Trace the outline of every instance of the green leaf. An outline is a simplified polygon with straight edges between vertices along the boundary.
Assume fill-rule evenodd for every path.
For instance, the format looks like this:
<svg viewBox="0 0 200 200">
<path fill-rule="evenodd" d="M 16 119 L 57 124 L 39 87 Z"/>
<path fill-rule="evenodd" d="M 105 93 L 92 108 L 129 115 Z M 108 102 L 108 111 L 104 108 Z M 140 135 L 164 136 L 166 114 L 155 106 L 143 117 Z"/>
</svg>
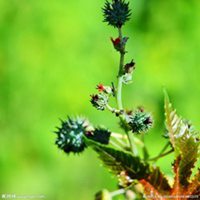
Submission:
<svg viewBox="0 0 200 200">
<path fill-rule="evenodd" d="M 123 181 L 126 182 L 126 180 L 137 180 L 144 186 L 147 191 L 151 191 L 151 190 L 155 191 L 158 189 L 161 194 L 168 194 L 171 189 L 169 185 L 168 181 L 164 175 L 162 173 L 159 168 L 155 167 L 150 168 L 148 164 L 143 162 L 139 157 L 137 157 L 133 156 L 129 153 L 117 150 L 107 146 L 91 141 L 88 140 L 87 144 L 93 148 L 99 155 L 99 157 L 103 162 L 105 166 L 109 168 L 112 172 L 119 176 L 123 176 L 122 178 L 127 179 Z M 151 186 L 150 190 L 145 186 Z"/>
<path fill-rule="evenodd" d="M 137 180 L 148 177 L 149 172 L 149 165 L 141 161 L 139 157 L 135 157 L 133 156 L 129 153 L 122 151 L 117 150 L 113 148 L 102 145 L 93 141 L 90 141 L 88 140 L 87 144 L 93 148 L 99 155 L 99 158 L 103 161 L 104 165 L 110 169 L 111 171 L 117 175 L 121 175 L 119 174 L 123 171 L 125 171 L 128 176 L 132 179 L 137 179 Z"/>
<path fill-rule="evenodd" d="M 167 128 L 170 141 L 175 151 L 176 157 L 177 159 L 180 155 L 180 160 L 178 168 L 179 168 L 179 178 L 180 184 L 185 185 L 189 184 L 189 179 L 192 173 L 192 170 L 194 167 L 198 157 L 199 157 L 199 141 L 197 138 L 198 133 L 191 128 L 191 127 L 192 126 L 187 123 L 180 117 L 176 114 L 176 110 L 174 109 L 173 109 L 172 105 L 169 100 L 169 98 L 166 92 L 165 93 L 165 106 L 166 126 Z"/>
<path fill-rule="evenodd" d="M 183 124 L 181 119 L 180 119 L 176 113 L 176 110 L 174 110 L 171 103 L 170 103 L 168 95 L 166 91 L 165 92 L 165 106 L 164 104 L 165 112 L 165 122 L 168 133 L 169 138 L 171 143 L 173 147 L 174 148 L 175 148 L 175 144 L 176 136 L 179 136 L 181 132 L 183 129 L 184 124 Z"/>
<path fill-rule="evenodd" d="M 192 173 L 192 169 L 194 168 L 196 162 L 199 155 L 199 142 L 195 141 L 195 140 L 189 131 L 190 130 L 186 130 L 185 134 L 181 137 L 177 139 L 176 144 L 176 148 L 179 148 L 181 159 L 179 167 L 180 167 L 179 175 L 180 177 L 180 181 L 182 185 L 186 185 L 189 183 L 189 179 Z"/>
</svg>

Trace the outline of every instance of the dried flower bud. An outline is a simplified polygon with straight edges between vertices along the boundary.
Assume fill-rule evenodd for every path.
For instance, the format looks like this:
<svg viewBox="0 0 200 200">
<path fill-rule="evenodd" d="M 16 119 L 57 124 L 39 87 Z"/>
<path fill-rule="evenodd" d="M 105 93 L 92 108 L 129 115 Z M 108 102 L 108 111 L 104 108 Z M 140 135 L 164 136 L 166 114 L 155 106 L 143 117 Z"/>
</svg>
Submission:
<svg viewBox="0 0 200 200">
<path fill-rule="evenodd" d="M 135 61 L 134 63 L 132 59 L 131 62 L 126 64 L 124 67 L 125 74 L 126 73 L 132 73 L 135 68 Z"/>
<path fill-rule="evenodd" d="M 55 144 L 61 149 L 67 153 L 73 152 L 75 153 L 79 153 L 83 151 L 86 147 L 86 145 L 83 138 L 87 127 L 89 126 L 89 122 L 86 120 L 78 117 L 74 119 L 73 119 L 69 117 L 68 118 L 66 121 L 61 121 L 61 125 L 55 133 L 57 134 L 57 138 Z"/>
<path fill-rule="evenodd" d="M 118 174 L 118 178 L 119 184 L 120 186 L 125 188 L 131 185 L 133 181 L 128 175 L 126 171 L 121 171 L 119 175 Z"/>
<path fill-rule="evenodd" d="M 96 88 L 99 92 L 103 92 L 105 89 L 104 85 L 102 84 L 98 84 Z"/>
<path fill-rule="evenodd" d="M 114 46 L 115 47 L 120 45 L 121 41 L 119 37 L 115 39 L 114 40 L 111 36 L 111 40 Z"/>
<path fill-rule="evenodd" d="M 115 49 L 120 52 L 123 53 L 125 53 L 125 46 L 128 40 L 128 37 L 123 37 L 121 40 L 119 37 L 115 39 L 114 40 L 111 36 L 111 40 Z"/>
<path fill-rule="evenodd" d="M 109 26 L 110 25 L 114 27 L 121 28 L 121 26 L 125 24 L 125 22 L 129 20 L 131 15 L 129 7 L 129 3 L 127 3 L 123 0 L 112 0 L 112 3 L 111 3 L 107 1 L 106 2 L 103 9 L 104 17 L 104 22 L 107 22 Z"/>
<path fill-rule="evenodd" d="M 111 40 L 115 49 L 118 51 L 121 51 L 122 45 L 121 46 L 121 41 L 119 37 L 115 39 L 114 40 L 111 36 Z"/>
<path fill-rule="evenodd" d="M 108 96 L 102 93 L 99 94 L 91 95 L 91 101 L 90 101 L 95 108 L 99 110 L 105 110 L 106 107 L 108 103 Z"/>
<path fill-rule="evenodd" d="M 133 59 L 131 62 L 126 64 L 124 67 L 124 73 L 122 77 L 123 77 L 123 82 L 126 84 L 128 84 L 132 82 L 132 73 L 135 68 L 135 62 L 134 64 Z"/>
<path fill-rule="evenodd" d="M 132 74 L 128 73 L 126 73 L 122 76 L 122 80 L 124 84 L 130 84 L 132 81 Z"/>
<path fill-rule="evenodd" d="M 142 112 L 144 111 L 137 110 L 136 112 L 131 115 L 127 117 L 127 121 L 132 131 L 132 132 L 136 133 L 147 132 L 151 127 L 153 123 L 153 121 L 151 115 L 148 113 Z"/>
<path fill-rule="evenodd" d="M 109 86 L 105 86 L 102 84 L 98 84 L 96 88 L 99 92 L 103 92 L 107 94 L 113 94 L 113 88 L 112 88 Z"/>
</svg>

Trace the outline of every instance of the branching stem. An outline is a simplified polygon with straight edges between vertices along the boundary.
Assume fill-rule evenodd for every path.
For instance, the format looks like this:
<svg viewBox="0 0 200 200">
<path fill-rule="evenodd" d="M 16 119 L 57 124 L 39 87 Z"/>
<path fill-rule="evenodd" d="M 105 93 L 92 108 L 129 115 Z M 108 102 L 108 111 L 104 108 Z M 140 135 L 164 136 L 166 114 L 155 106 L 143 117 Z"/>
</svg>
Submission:
<svg viewBox="0 0 200 200">
<path fill-rule="evenodd" d="M 163 157 L 175 151 L 173 150 L 175 149 L 172 149 L 164 153 L 152 158 L 147 160 L 148 161 L 152 161 L 156 162 L 158 159 Z"/>
<path fill-rule="evenodd" d="M 121 109 L 119 110 L 123 109 L 122 100 L 122 87 L 123 83 L 122 76 L 123 72 L 124 58 L 124 53 L 125 55 L 124 51 L 122 51 L 124 52 L 120 51 L 120 61 L 119 65 L 118 78 L 117 93 L 117 99 L 118 109 Z M 119 36 L 121 42 L 122 40 L 122 32 L 121 28 L 118 28 Z"/>
<path fill-rule="evenodd" d="M 123 135 L 120 133 L 118 133 L 112 132 L 111 135 L 113 137 L 126 140 L 128 139 L 127 136 L 128 135 Z M 136 137 L 133 138 L 135 144 L 136 144 L 142 147 L 144 146 L 144 144 L 141 140 Z"/>
<path fill-rule="evenodd" d="M 165 152 L 165 151 L 168 147 L 170 144 L 170 142 L 167 142 L 163 148 L 160 152 L 159 155 L 160 155 Z"/>
<path fill-rule="evenodd" d="M 110 192 L 111 197 L 117 196 L 118 195 L 123 194 L 127 191 L 126 190 L 122 188 L 122 189 L 117 190 L 112 192 Z"/>
<path fill-rule="evenodd" d="M 163 155 L 164 152 L 165 152 L 165 150 L 168 148 L 169 145 L 170 145 L 170 142 L 168 142 L 165 145 L 162 149 L 156 158 L 157 156 L 153 159 L 154 162 L 156 162 L 159 158 L 163 157 L 162 155 Z M 166 155 L 168 155 L 167 153 Z M 171 152 L 170 152 L 171 153 Z M 164 156 L 165 156 L 165 155 Z"/>
<path fill-rule="evenodd" d="M 119 110 L 123 110 L 122 97 L 122 93 L 123 77 L 123 72 L 124 60 L 125 50 L 125 46 L 120 52 L 120 59 L 118 75 L 117 93 L 116 97 L 117 101 L 117 105 Z M 134 146 L 133 141 L 131 137 L 131 135 L 127 130 L 126 132 L 130 146 L 130 148 L 133 154 L 136 155 L 138 154 L 137 150 Z M 121 42 L 123 38 L 122 33 L 122 32 L 121 28 L 118 28 L 119 38 Z M 124 120 L 123 117 L 120 116 L 120 120 L 122 121 Z"/>
</svg>

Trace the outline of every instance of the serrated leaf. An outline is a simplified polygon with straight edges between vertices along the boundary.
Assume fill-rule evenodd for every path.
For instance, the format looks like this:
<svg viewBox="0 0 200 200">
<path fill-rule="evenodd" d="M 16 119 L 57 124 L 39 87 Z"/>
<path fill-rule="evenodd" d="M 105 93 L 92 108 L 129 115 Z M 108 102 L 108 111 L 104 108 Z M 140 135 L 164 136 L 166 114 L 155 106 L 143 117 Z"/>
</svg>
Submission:
<svg viewBox="0 0 200 200">
<path fill-rule="evenodd" d="M 168 192 L 171 188 L 169 184 L 167 179 L 160 170 L 159 167 L 152 167 L 150 173 L 149 177 L 147 178 L 148 182 L 163 194 L 169 193 Z"/>
<path fill-rule="evenodd" d="M 139 181 L 141 182 L 140 183 L 143 185 L 144 189 L 144 196 L 146 200 L 159 200 L 157 199 L 161 200 L 165 200 L 167 199 L 163 198 L 162 194 L 152 185 L 147 181 L 144 179 Z"/>
<path fill-rule="evenodd" d="M 99 158 L 103 161 L 104 165 L 110 169 L 111 171 L 117 175 L 118 175 L 123 171 L 125 171 L 130 178 L 139 180 L 140 179 L 145 178 L 148 176 L 149 172 L 149 165 L 141 161 L 139 157 L 135 157 L 133 156 L 129 153 L 122 151 L 116 150 L 116 149 L 99 144 L 93 141 L 88 141 L 89 146 L 90 146 L 99 154 Z"/>
<path fill-rule="evenodd" d="M 180 160 L 178 168 L 179 168 L 179 178 L 180 184 L 185 185 L 189 184 L 189 179 L 192 173 L 192 169 L 193 169 L 199 155 L 199 142 L 196 138 L 196 132 L 176 114 L 176 110 L 173 109 L 172 105 L 169 100 L 167 93 L 165 93 L 165 109 L 166 125 L 171 143 L 174 149 L 176 154 L 176 158 L 181 157 Z"/>
<path fill-rule="evenodd" d="M 183 187 L 180 183 L 180 166 L 179 168 L 181 157 L 178 157 L 173 165 L 173 170 L 175 175 L 174 178 L 174 182 L 173 187 L 171 191 L 171 195 L 173 196 L 177 196 L 177 200 L 179 200 L 178 196 L 182 194 L 183 194 Z"/>
<path fill-rule="evenodd" d="M 165 112 L 165 122 L 168 133 L 169 138 L 171 143 L 174 149 L 175 147 L 175 143 L 176 137 L 180 137 L 180 133 L 181 133 L 184 127 L 182 126 L 184 126 L 181 119 L 180 119 L 176 113 L 176 110 L 173 109 L 172 105 L 169 100 L 169 98 L 166 92 L 165 93 L 165 106 L 164 104 Z"/>
<path fill-rule="evenodd" d="M 154 190 L 159 189 L 162 193 L 163 194 L 167 194 L 170 190 L 171 189 L 167 180 L 160 170 L 159 168 L 155 167 L 150 168 L 149 165 L 141 161 L 139 157 L 135 157 L 128 153 L 111 148 L 92 141 L 89 141 L 89 145 L 99 154 L 99 158 L 103 161 L 104 165 L 108 167 L 112 172 L 119 176 L 124 175 L 128 176 L 129 179 L 135 180 L 142 180 L 151 185 L 154 189 Z"/>
<path fill-rule="evenodd" d="M 191 182 L 188 186 L 184 193 L 188 195 L 199 195 L 200 198 L 200 169 L 198 169 L 198 171 Z"/>
<path fill-rule="evenodd" d="M 192 173 L 192 169 L 193 169 L 197 160 L 199 153 L 199 142 L 195 141 L 195 137 L 194 139 L 191 134 L 188 129 L 187 129 L 185 133 L 182 137 L 178 138 L 176 142 L 176 148 L 179 148 L 179 150 L 181 158 L 179 166 L 180 170 L 179 173 L 180 179 L 180 183 L 183 185 L 187 185 L 189 182 L 190 177 Z"/>
<path fill-rule="evenodd" d="M 166 178 L 162 173 L 158 167 L 153 167 L 148 177 L 145 179 L 140 180 L 140 183 L 143 185 L 144 189 L 144 193 L 146 197 L 147 200 L 150 199 L 160 199 L 164 200 L 166 198 L 163 198 L 164 196 L 170 194 L 170 191 L 171 189 L 167 179 Z"/>
</svg>

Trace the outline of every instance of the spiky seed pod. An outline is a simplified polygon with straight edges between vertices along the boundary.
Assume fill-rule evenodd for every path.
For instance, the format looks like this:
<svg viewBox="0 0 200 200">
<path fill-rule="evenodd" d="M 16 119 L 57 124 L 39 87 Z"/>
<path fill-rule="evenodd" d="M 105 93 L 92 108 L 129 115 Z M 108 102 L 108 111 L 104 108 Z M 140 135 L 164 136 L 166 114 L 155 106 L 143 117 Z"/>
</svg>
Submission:
<svg viewBox="0 0 200 200">
<path fill-rule="evenodd" d="M 67 153 L 73 152 L 76 153 L 82 152 L 86 147 L 86 145 L 84 141 L 84 136 L 86 129 L 88 126 L 88 121 L 84 119 L 78 117 L 74 119 L 73 119 L 69 117 L 68 118 L 66 121 L 61 121 L 61 125 L 55 133 L 57 134 L 57 138 L 55 144 L 61 149 Z"/>
<path fill-rule="evenodd" d="M 106 107 L 108 103 L 108 96 L 103 93 L 98 93 L 100 94 L 91 95 L 91 99 L 90 101 L 94 107 L 98 110 L 103 110 L 101 111 L 105 110 Z"/>
<path fill-rule="evenodd" d="M 136 112 L 129 116 L 128 117 L 128 123 L 132 131 L 132 132 L 137 133 L 147 132 L 151 127 L 153 122 L 151 115 L 148 113 L 146 113 L 140 110 L 137 110 Z"/>
<path fill-rule="evenodd" d="M 99 128 L 101 127 L 97 128 L 93 131 L 86 133 L 86 137 L 102 144 L 109 144 L 109 141 L 111 133 L 110 131 L 104 128 Z"/>
<path fill-rule="evenodd" d="M 104 22 L 106 22 L 110 25 L 114 27 L 121 28 L 121 26 L 125 24 L 125 22 L 129 20 L 130 18 L 131 13 L 129 7 L 129 2 L 127 3 L 123 0 L 112 0 L 112 2 L 111 3 L 107 1 L 106 2 L 103 8 L 104 20 Z"/>
</svg>

